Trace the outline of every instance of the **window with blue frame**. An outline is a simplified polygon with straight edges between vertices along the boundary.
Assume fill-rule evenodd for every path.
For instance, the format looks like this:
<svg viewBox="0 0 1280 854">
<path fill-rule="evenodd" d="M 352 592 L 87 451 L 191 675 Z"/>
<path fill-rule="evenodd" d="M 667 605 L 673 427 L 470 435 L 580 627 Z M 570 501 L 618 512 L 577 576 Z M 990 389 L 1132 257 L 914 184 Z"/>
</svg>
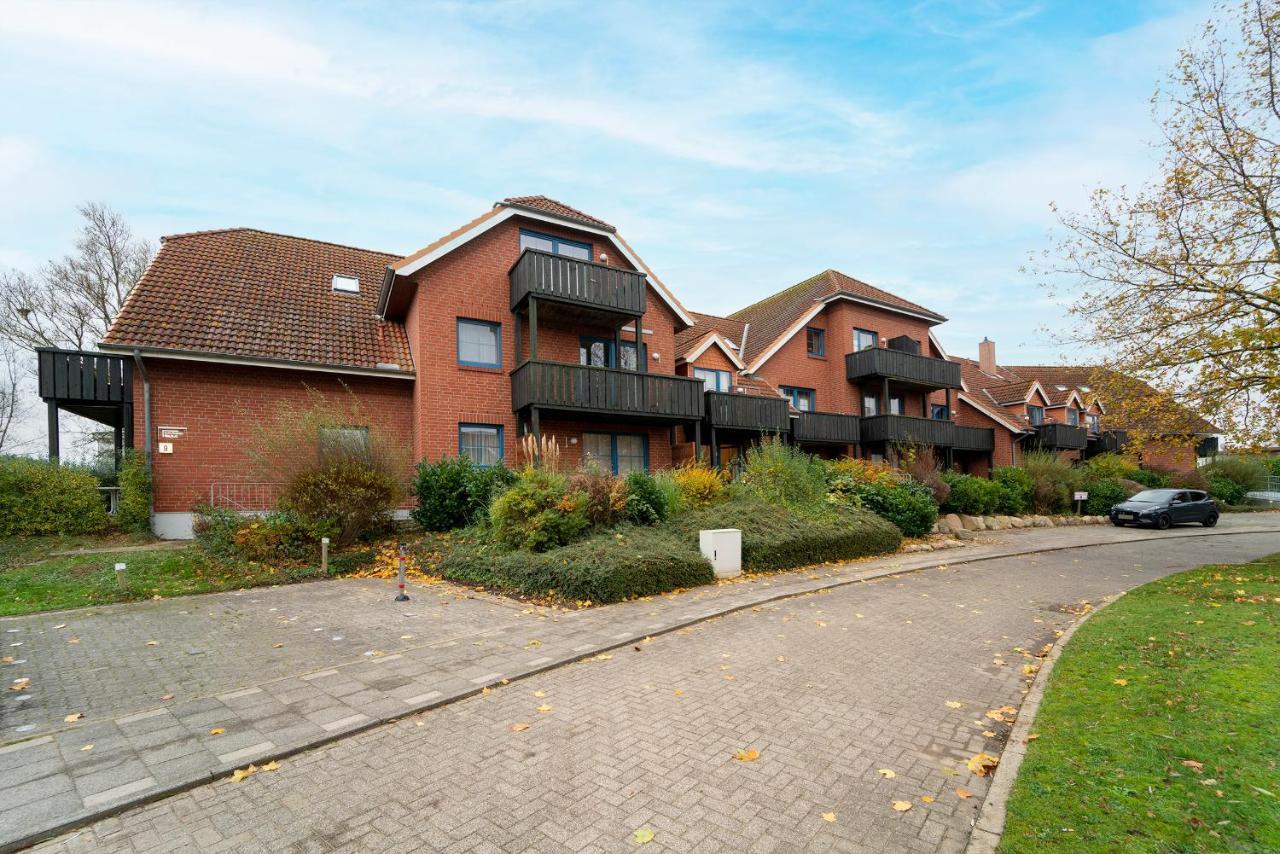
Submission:
<svg viewBox="0 0 1280 854">
<path fill-rule="evenodd" d="M 1040 425 L 1044 423 L 1044 407 L 1036 405 L 1027 405 L 1026 409 L 1029 422 L 1033 425 Z"/>
<path fill-rule="evenodd" d="M 723 370 L 694 367 L 693 372 L 694 377 L 703 381 L 705 390 L 723 392 L 731 391 L 731 376 L 730 372 Z"/>
<path fill-rule="evenodd" d="M 931 404 L 931 418 L 935 420 L 949 420 L 949 413 L 947 405 L 934 403 L 935 404 Z"/>
<path fill-rule="evenodd" d="M 503 440 L 503 427 L 499 425 L 460 423 L 459 427 L 458 456 L 469 458 L 476 466 L 491 466 L 500 464 L 504 459 Z"/>
<path fill-rule="evenodd" d="M 780 386 L 779 389 L 783 395 L 789 398 L 793 407 L 800 411 L 814 411 L 815 405 L 816 393 L 814 389 L 806 388 L 784 386 Z"/>
<path fill-rule="evenodd" d="M 874 348 L 878 346 L 878 332 L 856 328 L 853 330 L 854 342 L 854 350 L 857 351 Z"/>
<path fill-rule="evenodd" d="M 865 417 L 875 416 L 879 414 L 879 398 L 872 394 L 864 394 L 862 400 L 862 415 Z"/>
<path fill-rule="evenodd" d="M 900 396 L 891 396 L 889 400 L 889 414 L 894 415 L 904 415 L 904 399 Z"/>
<path fill-rule="evenodd" d="M 579 353 L 579 364 L 601 367 L 618 367 L 615 351 L 615 341 L 611 338 L 584 336 L 580 338 Z M 641 367 L 638 361 L 635 342 L 622 341 L 622 360 L 621 367 L 626 370 L 636 371 Z M 642 345 L 641 351 L 647 359 L 647 345 Z"/>
<path fill-rule="evenodd" d="M 621 364 L 622 369 L 626 370 L 637 371 L 644 363 L 643 359 L 647 359 L 647 345 L 641 344 L 641 359 L 637 360 L 637 348 L 635 342 L 622 341 Z"/>
<path fill-rule="evenodd" d="M 459 318 L 457 322 L 457 360 L 460 365 L 479 367 L 500 368 L 502 364 L 501 353 L 501 324 L 491 322 Z"/>
<path fill-rule="evenodd" d="M 1090 414 L 1086 415 L 1089 432 L 1096 433 L 1100 432 L 1100 416 L 1096 414 Z"/>
<path fill-rule="evenodd" d="M 806 347 L 808 355 L 813 356 L 820 357 L 825 355 L 825 329 L 810 327 L 806 329 Z"/>
<path fill-rule="evenodd" d="M 591 244 L 566 239 L 522 229 L 520 233 L 520 251 L 529 248 L 589 261 L 592 259 L 592 248 Z"/>
<path fill-rule="evenodd" d="M 583 432 L 583 465 L 593 465 L 604 471 L 608 471 L 615 475 L 624 475 L 632 471 L 648 471 L 648 453 L 647 436 L 643 434 L 625 433 Z"/>
<path fill-rule="evenodd" d="M 1075 408 L 1069 407 L 1067 409 L 1067 424 L 1074 426 L 1079 426 L 1079 410 Z"/>
</svg>

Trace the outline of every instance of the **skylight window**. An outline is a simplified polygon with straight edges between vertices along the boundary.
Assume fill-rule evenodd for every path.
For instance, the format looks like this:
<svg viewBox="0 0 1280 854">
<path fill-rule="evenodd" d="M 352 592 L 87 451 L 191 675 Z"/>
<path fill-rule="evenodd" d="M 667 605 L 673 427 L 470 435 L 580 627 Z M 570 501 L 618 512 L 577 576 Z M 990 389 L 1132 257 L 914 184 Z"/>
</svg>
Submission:
<svg viewBox="0 0 1280 854">
<path fill-rule="evenodd" d="M 1058 384 L 1060 385 L 1055 386 L 1056 390 L 1061 391 L 1065 391 L 1067 390 L 1067 386 Z"/>
<path fill-rule="evenodd" d="M 1084 385 L 1079 387 L 1081 391 L 1085 392 L 1086 393 L 1090 393 L 1091 391 L 1091 387 L 1086 385 Z"/>
<path fill-rule="evenodd" d="M 359 293 L 359 279 L 356 277 L 335 274 L 332 279 L 332 287 L 334 291 L 346 293 Z"/>
</svg>

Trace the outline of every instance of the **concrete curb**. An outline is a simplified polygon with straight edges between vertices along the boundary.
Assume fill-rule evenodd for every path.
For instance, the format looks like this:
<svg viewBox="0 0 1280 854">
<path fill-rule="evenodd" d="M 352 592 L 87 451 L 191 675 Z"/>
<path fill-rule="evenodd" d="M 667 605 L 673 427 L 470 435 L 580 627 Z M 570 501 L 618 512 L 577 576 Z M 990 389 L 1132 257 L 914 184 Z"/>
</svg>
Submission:
<svg viewBox="0 0 1280 854">
<path fill-rule="evenodd" d="M 302 743 L 280 747 L 233 764 L 237 767 L 283 759 L 382 726 L 465 699 L 496 687 L 519 681 L 635 643 L 647 636 L 656 637 L 757 606 L 886 577 L 896 577 L 944 565 L 951 567 L 1059 551 L 1130 544 L 1151 539 L 1149 535 L 1095 543 L 1082 543 L 1009 550 L 998 553 L 965 557 L 961 550 L 892 555 L 882 559 L 908 558 L 908 565 L 883 566 L 811 583 L 801 589 L 760 591 L 761 595 L 723 605 L 708 602 L 707 609 L 658 628 L 636 633 L 531 667 L 527 666 L 488 683 L 442 695 L 389 715 L 378 715 Z M 230 776 L 232 765 L 208 772 L 192 774 L 190 778 L 150 788 L 132 797 L 94 809 L 85 809 L 58 823 L 34 828 L 21 837 L 0 842 L 0 852 L 13 851 L 36 844 L 56 835 Z M 1280 528 L 1239 531 L 1205 530 L 1162 534 L 1161 539 L 1215 536 L 1233 536 L 1280 533 Z M 1016 727 L 1005 753 L 1013 746 Z M 24 742 L 15 742 L 5 747 L 12 749 Z M 813 571 L 802 567 L 789 572 Z M 1001 778 L 998 770 L 993 789 Z"/>
<path fill-rule="evenodd" d="M 1054 667 L 1074 634 L 1095 615 L 1125 595 L 1123 591 L 1104 602 L 1072 624 L 1056 642 L 1037 673 L 1027 694 L 1024 698 L 992 781 L 972 830 L 964 854 L 995 854 L 1001 839 L 1006 818 L 1007 803 L 1028 747 L 1027 737 L 1031 732 Z"/>
</svg>

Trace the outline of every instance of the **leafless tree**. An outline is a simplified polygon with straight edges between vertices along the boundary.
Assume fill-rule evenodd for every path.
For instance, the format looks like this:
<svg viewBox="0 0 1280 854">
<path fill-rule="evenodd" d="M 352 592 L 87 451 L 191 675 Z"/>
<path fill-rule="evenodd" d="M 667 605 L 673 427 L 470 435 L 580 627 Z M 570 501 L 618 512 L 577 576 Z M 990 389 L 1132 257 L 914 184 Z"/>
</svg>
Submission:
<svg viewBox="0 0 1280 854">
<path fill-rule="evenodd" d="M 14 429 L 21 420 L 26 409 L 20 387 L 22 375 L 12 347 L 0 342 L 0 453 L 15 451 L 15 436 Z"/>
<path fill-rule="evenodd" d="M 0 338 L 19 348 L 56 347 L 91 350 L 102 339 L 133 286 L 137 283 L 155 253 L 151 243 L 135 237 L 122 216 L 105 205 L 90 203 L 78 208 L 83 221 L 74 252 L 57 261 L 50 261 L 36 275 L 18 271 L 0 272 Z"/>
</svg>

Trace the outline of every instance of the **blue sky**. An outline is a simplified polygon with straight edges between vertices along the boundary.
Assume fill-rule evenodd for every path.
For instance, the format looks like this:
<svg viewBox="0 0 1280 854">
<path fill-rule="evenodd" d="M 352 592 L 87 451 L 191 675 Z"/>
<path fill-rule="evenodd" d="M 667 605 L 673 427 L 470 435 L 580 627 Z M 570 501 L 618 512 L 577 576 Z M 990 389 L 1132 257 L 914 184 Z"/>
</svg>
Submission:
<svg viewBox="0 0 1280 854">
<path fill-rule="evenodd" d="M 972 356 L 983 334 L 997 340 L 1001 362 L 1024 363 L 1070 357 L 1043 337 L 1063 314 L 1019 267 L 1048 244 L 1051 202 L 1080 208 L 1090 185 L 1139 184 L 1152 175 L 1150 96 L 1181 48 L 1211 14 L 1207 2 L 959 2 L 582 4 L 553 2 L 272 4 L 6 3 L 0 30 L 0 265 L 30 268 L 70 246 L 78 202 L 99 199 L 123 211 L 142 236 L 243 225 L 395 252 L 410 252 L 510 195 L 546 193 L 614 223 L 691 309 L 726 313 L 830 266 L 900 294 L 952 318 L 939 332 L 949 351 Z"/>
</svg>

